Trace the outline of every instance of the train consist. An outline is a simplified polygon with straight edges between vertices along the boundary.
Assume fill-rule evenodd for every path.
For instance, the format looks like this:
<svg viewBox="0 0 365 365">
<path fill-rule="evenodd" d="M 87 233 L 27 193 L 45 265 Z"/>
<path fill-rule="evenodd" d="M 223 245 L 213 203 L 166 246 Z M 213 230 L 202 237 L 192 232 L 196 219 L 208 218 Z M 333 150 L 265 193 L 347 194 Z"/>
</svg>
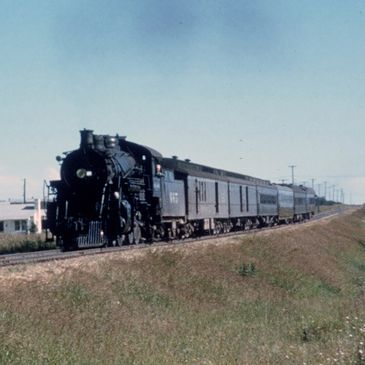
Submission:
<svg viewBox="0 0 365 365">
<path fill-rule="evenodd" d="M 315 213 L 315 190 L 301 186 L 276 185 L 265 180 L 193 163 L 188 160 L 180 160 L 175 157 L 166 159 L 159 153 L 151 148 L 128 141 L 124 137 L 94 134 L 92 130 L 82 130 L 80 147 L 57 158 L 61 165 L 61 179 L 50 183 L 50 193 L 47 211 L 48 228 L 59 244 L 64 250 L 112 245 L 135 244 L 142 242 L 149 242 L 228 232 L 234 230 L 243 230 L 264 226 L 298 221 L 309 218 Z"/>
</svg>

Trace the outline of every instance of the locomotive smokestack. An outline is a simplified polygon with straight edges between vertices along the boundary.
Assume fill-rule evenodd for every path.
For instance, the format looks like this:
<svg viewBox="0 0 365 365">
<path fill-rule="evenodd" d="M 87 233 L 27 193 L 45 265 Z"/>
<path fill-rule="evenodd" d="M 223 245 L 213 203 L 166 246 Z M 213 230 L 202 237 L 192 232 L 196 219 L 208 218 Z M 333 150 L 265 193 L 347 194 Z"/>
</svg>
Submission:
<svg viewBox="0 0 365 365">
<path fill-rule="evenodd" d="M 93 140 L 93 130 L 89 130 L 85 129 L 80 131 L 81 139 L 80 144 L 80 148 L 83 149 L 91 149 L 94 147 Z"/>
</svg>

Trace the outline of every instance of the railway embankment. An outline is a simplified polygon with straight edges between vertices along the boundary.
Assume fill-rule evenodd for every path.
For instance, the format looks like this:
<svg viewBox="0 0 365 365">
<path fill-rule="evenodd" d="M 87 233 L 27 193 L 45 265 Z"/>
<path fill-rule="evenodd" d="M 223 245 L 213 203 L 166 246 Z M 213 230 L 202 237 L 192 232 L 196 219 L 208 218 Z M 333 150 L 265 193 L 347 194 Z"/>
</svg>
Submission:
<svg viewBox="0 0 365 365">
<path fill-rule="evenodd" d="M 170 248 L 154 248 L 31 265 L 23 265 L 0 269 L 0 363 L 13 364 L 255 364 L 365 364 L 365 208 L 340 216 L 274 231 L 267 231 L 248 236 L 219 238 L 201 243 L 191 243 Z"/>
</svg>

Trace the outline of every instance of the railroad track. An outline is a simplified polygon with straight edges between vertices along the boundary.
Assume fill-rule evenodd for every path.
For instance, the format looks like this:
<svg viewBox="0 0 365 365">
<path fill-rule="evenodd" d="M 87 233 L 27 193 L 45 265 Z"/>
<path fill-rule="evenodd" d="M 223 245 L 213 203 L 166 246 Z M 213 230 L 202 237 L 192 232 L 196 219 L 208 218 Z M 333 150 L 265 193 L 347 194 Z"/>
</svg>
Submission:
<svg viewBox="0 0 365 365">
<path fill-rule="evenodd" d="M 147 249 L 152 247 L 171 246 L 192 242 L 199 242 L 221 237 L 228 237 L 250 235 L 260 232 L 271 230 L 275 230 L 282 229 L 290 226 L 284 225 L 277 225 L 279 226 L 267 227 L 245 231 L 237 231 L 211 236 L 204 236 L 179 240 L 175 240 L 167 242 L 163 241 L 156 242 L 152 244 L 142 244 L 118 247 L 107 247 L 64 252 L 58 249 L 22 253 L 6 254 L 0 255 L 0 267 L 10 266 L 23 264 L 36 263 L 61 260 L 116 252 L 140 249 Z M 340 214 L 347 208 L 344 207 L 339 207 L 334 210 L 330 210 L 316 214 L 310 221 L 305 221 L 295 224 L 302 224 Z"/>
</svg>

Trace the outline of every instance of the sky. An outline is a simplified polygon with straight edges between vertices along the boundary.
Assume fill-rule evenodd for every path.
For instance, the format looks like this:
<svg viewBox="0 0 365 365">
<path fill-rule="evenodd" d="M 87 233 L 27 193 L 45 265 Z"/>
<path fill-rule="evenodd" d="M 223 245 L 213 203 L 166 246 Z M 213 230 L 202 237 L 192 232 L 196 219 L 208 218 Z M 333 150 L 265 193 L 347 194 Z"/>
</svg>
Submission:
<svg viewBox="0 0 365 365">
<path fill-rule="evenodd" d="M 295 181 L 311 186 L 313 178 L 315 188 L 323 196 L 325 182 L 336 189 L 344 189 L 346 203 L 365 203 L 365 2 L 361 0 L 257 0 L 123 0 L 0 0 L 0 199 L 22 198 L 24 177 L 27 182 L 27 196 L 42 197 L 43 181 L 59 178 L 59 166 L 54 157 L 64 152 L 79 148 L 79 129 L 92 129 L 98 134 L 113 134 L 126 135 L 128 140 L 152 147 L 167 157 L 174 155 L 194 162 L 279 182 L 283 179 L 291 182 L 291 165 L 295 165 Z"/>
</svg>

